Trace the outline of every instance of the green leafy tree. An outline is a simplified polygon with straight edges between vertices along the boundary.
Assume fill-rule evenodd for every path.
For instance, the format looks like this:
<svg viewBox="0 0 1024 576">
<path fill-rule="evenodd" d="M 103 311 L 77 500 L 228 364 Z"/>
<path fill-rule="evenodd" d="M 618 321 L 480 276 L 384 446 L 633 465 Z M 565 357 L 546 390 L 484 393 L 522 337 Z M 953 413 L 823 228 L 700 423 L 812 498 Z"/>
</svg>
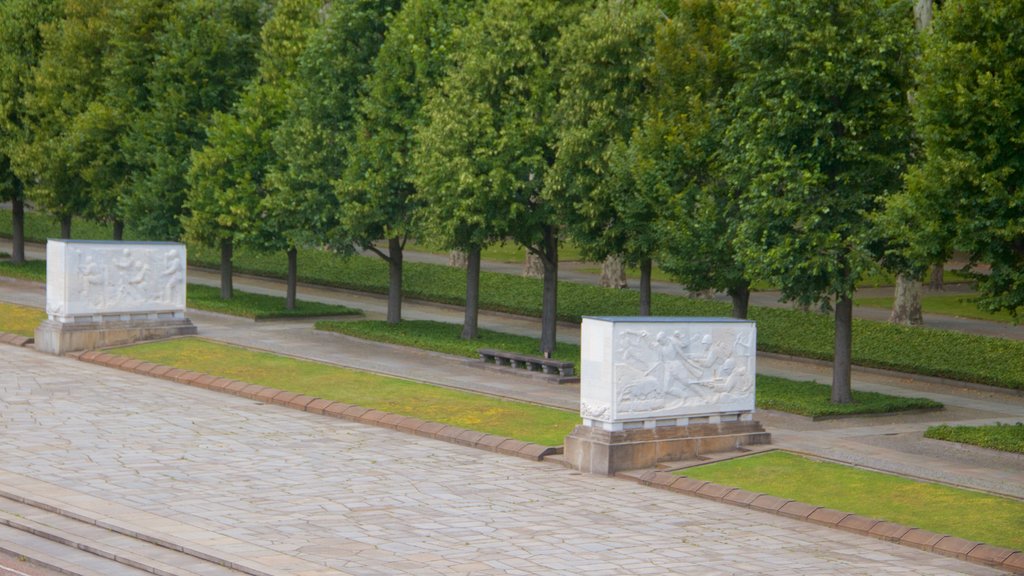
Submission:
<svg viewBox="0 0 1024 576">
<path fill-rule="evenodd" d="M 355 113 L 360 99 L 365 93 L 365 78 L 371 74 L 374 59 L 383 42 L 387 18 L 399 8 L 400 0 L 351 0 L 324 4 L 322 24 L 309 36 L 308 44 L 299 58 L 295 81 L 289 97 L 290 103 L 288 114 L 274 132 L 273 148 L 282 162 L 271 170 L 268 179 L 272 191 L 262 203 L 279 233 L 293 245 L 327 245 L 339 253 L 348 254 L 353 251 L 350 236 L 339 225 L 338 201 L 335 188 L 348 163 L 348 145 L 354 138 Z"/>
<path fill-rule="evenodd" d="M 453 66 L 424 108 L 428 123 L 418 133 L 416 160 L 418 188 L 431 191 L 430 204 L 446 211 L 455 222 L 448 227 L 450 235 L 477 246 L 510 238 L 541 259 L 544 271 L 541 353 L 550 354 L 556 345 L 558 239 L 561 221 L 554 205 L 543 196 L 546 177 L 554 159 L 555 125 L 551 118 L 556 104 L 558 72 L 552 65 L 561 28 L 579 18 L 586 5 L 580 2 L 541 0 L 490 0 L 460 31 Z"/>
<path fill-rule="evenodd" d="M 42 50 L 41 28 L 58 15 L 60 4 L 56 1 L 22 0 L 6 0 L 0 3 L 0 200 L 10 201 L 12 205 L 12 263 L 23 263 L 25 259 L 24 217 L 25 205 L 25 183 L 15 172 L 11 162 L 11 157 L 19 147 L 24 146 L 30 137 L 23 98 L 33 69 L 37 64 Z"/>
<path fill-rule="evenodd" d="M 733 45 L 738 65 L 730 167 L 743 189 L 739 234 L 741 259 L 756 276 L 769 279 L 781 288 L 783 297 L 805 304 L 835 300 L 835 349 L 831 400 L 838 403 L 851 402 L 850 365 L 853 293 L 858 279 L 875 267 L 879 255 L 871 249 L 875 233 L 870 216 L 879 209 L 882 199 L 898 190 L 908 157 L 910 126 L 907 98 L 911 47 L 914 36 L 910 3 L 883 0 L 849 3 L 833 0 L 782 0 L 745 4 L 739 15 Z"/>
<path fill-rule="evenodd" d="M 1024 302 L 1024 144 L 1021 127 L 1024 122 L 1024 42 L 1019 25 L 1024 17 L 1024 4 L 1021 0 L 968 2 L 949 0 L 937 12 L 930 32 L 925 34 L 914 107 L 917 130 L 923 146 L 923 161 L 913 166 L 908 178 L 908 194 L 898 201 L 904 209 L 904 227 L 925 262 L 943 261 L 955 246 L 969 255 L 970 264 L 989 264 L 990 273 L 976 275 L 982 306 L 990 310 L 1006 310 L 1016 314 Z"/>
<path fill-rule="evenodd" d="M 661 16 L 651 1 L 601 0 L 577 22 L 567 28 L 559 40 L 555 67 L 560 71 L 558 101 L 554 121 L 557 132 L 557 151 L 545 193 L 550 202 L 560 204 L 559 213 L 575 215 L 566 219 L 566 230 L 586 257 L 597 261 L 618 255 L 626 264 L 639 265 L 641 270 L 641 314 L 650 314 L 651 263 L 658 246 L 657 235 L 651 225 L 660 206 L 650 201 L 633 181 L 628 153 L 630 139 L 640 122 L 651 87 L 650 79 L 646 72 L 653 54 L 654 29 Z"/>
<path fill-rule="evenodd" d="M 297 279 L 297 247 L 277 230 L 277 220 L 263 207 L 265 199 L 274 192 L 268 180 L 269 172 L 281 162 L 273 145 L 273 133 L 287 115 L 289 94 L 296 74 L 297 63 L 311 31 L 317 23 L 320 4 L 319 0 L 282 0 L 276 4 L 272 15 L 261 30 L 258 73 L 247 85 L 231 112 L 218 112 L 213 115 L 205 146 L 193 155 L 189 174 L 184 225 L 187 238 L 208 245 L 218 245 L 222 248 L 221 277 L 222 298 L 230 298 L 232 291 L 231 254 L 236 243 L 262 250 L 285 250 L 290 258 L 286 304 L 289 309 L 295 306 Z"/>
<path fill-rule="evenodd" d="M 412 139 L 415 128 L 423 123 L 422 111 L 425 95 L 438 84 L 449 60 L 452 30 L 465 23 L 472 0 L 408 0 L 389 23 L 385 39 L 374 61 L 373 73 L 367 80 L 366 95 L 362 100 L 346 170 L 338 188 L 341 227 L 357 245 L 380 256 L 389 264 L 388 323 L 401 321 L 402 267 L 405 243 L 416 228 L 415 218 L 422 199 L 413 181 L 412 154 Z M 378 249 L 374 242 L 381 239 L 388 240 L 388 252 Z"/>
<path fill-rule="evenodd" d="M 238 98 L 242 88 L 254 76 L 257 67 L 256 54 L 259 44 L 259 31 L 264 20 L 267 3 L 263 0 L 174 0 L 155 35 L 155 53 L 143 87 L 147 100 L 145 107 L 134 116 L 121 142 L 122 149 L 133 173 L 131 184 L 122 204 L 124 217 L 137 236 L 150 239 L 176 239 L 182 236 L 181 219 L 192 151 L 201 148 L 206 139 L 206 132 L 214 113 L 228 111 Z"/>
<path fill-rule="evenodd" d="M 93 107 L 102 92 L 103 69 L 102 62 L 108 47 L 109 30 L 104 24 L 110 5 L 98 0 L 65 0 L 59 17 L 41 26 L 43 49 L 28 81 L 23 99 L 25 125 L 28 137 L 13 153 L 12 158 L 16 174 L 26 185 L 26 193 L 34 205 L 60 220 L 62 238 L 70 238 L 72 216 L 88 214 L 94 207 L 87 176 L 94 159 L 95 149 L 92 142 L 102 121 Z"/>
<path fill-rule="evenodd" d="M 728 43 L 733 32 L 736 6 L 733 2 L 706 0 L 680 0 L 672 16 L 659 25 L 655 37 L 654 61 L 649 73 L 654 87 L 644 121 L 631 142 L 630 168 L 642 201 L 633 202 L 656 214 L 646 234 L 654 237 L 646 242 L 660 250 L 659 265 L 679 282 L 696 291 L 712 290 L 726 292 L 732 298 L 734 318 L 746 318 L 750 290 L 746 271 L 737 257 L 735 243 L 739 221 L 739 188 L 731 186 L 724 174 L 720 151 L 729 119 L 729 93 L 735 80 L 736 67 Z"/>
</svg>

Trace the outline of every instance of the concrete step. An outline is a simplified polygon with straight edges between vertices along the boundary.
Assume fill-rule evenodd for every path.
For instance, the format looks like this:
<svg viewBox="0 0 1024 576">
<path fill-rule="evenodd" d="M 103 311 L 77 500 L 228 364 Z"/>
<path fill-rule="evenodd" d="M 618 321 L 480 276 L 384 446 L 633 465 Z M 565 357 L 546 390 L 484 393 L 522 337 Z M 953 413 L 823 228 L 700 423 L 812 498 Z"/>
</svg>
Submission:
<svg viewBox="0 0 1024 576">
<path fill-rule="evenodd" d="M 85 519 L 77 519 L 58 510 L 52 510 L 0 496 L 0 547 L 9 553 L 23 556 L 40 565 L 74 576 L 238 576 L 245 573 L 218 563 L 217 558 L 202 558 L 189 554 L 187 550 L 176 549 L 163 545 L 157 538 L 146 538 L 142 534 L 128 535 L 104 528 Z"/>
</svg>

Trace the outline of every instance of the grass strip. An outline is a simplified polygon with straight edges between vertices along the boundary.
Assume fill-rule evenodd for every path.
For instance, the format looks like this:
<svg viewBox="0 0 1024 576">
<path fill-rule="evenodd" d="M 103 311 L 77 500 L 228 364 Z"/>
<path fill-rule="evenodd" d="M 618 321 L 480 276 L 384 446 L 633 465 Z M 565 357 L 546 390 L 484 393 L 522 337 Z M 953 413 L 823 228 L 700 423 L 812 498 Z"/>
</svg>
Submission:
<svg viewBox="0 0 1024 576">
<path fill-rule="evenodd" d="M 924 398 L 894 396 L 873 392 L 853 390 L 853 403 L 843 404 L 833 404 L 830 400 L 831 390 L 830 386 L 810 381 L 795 381 L 778 377 L 758 375 L 756 389 L 756 406 L 760 409 L 777 410 L 817 418 L 855 415 L 896 413 L 911 410 L 937 410 L 943 408 L 943 404 Z"/>
<path fill-rule="evenodd" d="M 405 321 L 395 326 L 382 321 L 318 321 L 315 328 L 346 334 L 364 339 L 413 347 L 476 359 L 478 348 L 491 348 L 532 355 L 539 349 L 539 339 L 483 330 L 479 339 L 465 340 L 461 338 L 461 326 L 431 321 Z M 758 408 L 778 410 L 813 417 L 889 413 L 923 409 L 941 409 L 943 405 L 928 399 L 891 396 L 879 393 L 854 391 L 854 403 L 839 405 L 830 402 L 830 387 L 813 382 L 799 382 L 771 376 L 757 376 L 756 403 Z M 580 349 L 578 345 L 560 344 L 556 354 L 556 359 L 573 362 L 580 367 Z"/>
<path fill-rule="evenodd" d="M 6 277 L 37 282 L 46 282 L 46 264 L 45 260 L 29 260 L 21 264 L 14 264 L 8 261 L 0 261 L 0 277 Z"/>
<path fill-rule="evenodd" d="M 368 340 L 414 347 L 427 350 L 476 359 L 480 348 L 489 348 L 535 356 L 539 355 L 539 339 L 480 329 L 478 339 L 466 340 L 461 338 L 461 325 L 431 321 L 404 321 L 397 325 L 390 325 L 383 321 L 364 320 L 358 321 L 325 321 L 315 322 L 316 329 L 340 333 Z M 580 364 L 580 346 L 571 344 L 560 343 L 553 357 L 558 360 Z"/>
<path fill-rule="evenodd" d="M 214 375 L 413 417 L 548 446 L 561 445 L 564 438 L 580 420 L 578 413 L 502 399 L 272 354 L 195 338 L 182 338 L 118 348 L 112 352 L 146 361 Z"/>
<path fill-rule="evenodd" d="M 813 460 L 781 451 L 780 450 L 683 470 L 679 474 L 720 484 L 843 511 L 1017 550 L 1024 550 L 1024 502 L 992 495 L 870 471 L 838 464 Z"/>
<path fill-rule="evenodd" d="M 0 303 L 0 332 L 5 332 L 27 337 L 33 337 L 36 328 L 41 322 L 47 318 L 47 314 L 43 310 L 1 302 Z"/>
<path fill-rule="evenodd" d="M 1024 454 L 1024 421 L 1013 424 L 996 423 L 995 425 L 983 426 L 956 426 L 942 425 L 929 427 L 923 435 L 928 438 L 960 443 L 1009 452 Z"/>
<path fill-rule="evenodd" d="M 297 300 L 294 309 L 286 309 L 284 297 L 266 295 L 234 290 L 231 300 L 221 300 L 219 288 L 189 283 L 187 291 L 187 307 L 259 320 L 282 318 L 317 317 L 328 316 L 359 315 L 361 311 L 350 307 L 301 300 Z"/>
<path fill-rule="evenodd" d="M 858 319 L 853 322 L 853 361 L 860 365 L 955 379 L 1013 389 L 1024 389 L 1024 342 L 920 327 L 910 327 Z M 752 307 L 748 316 L 758 324 L 758 346 L 760 350 L 824 360 L 832 360 L 835 324 L 831 315 L 780 308 Z M 321 250 L 309 249 L 299 251 L 300 277 L 302 281 L 374 293 L 386 293 L 388 284 L 388 266 L 378 257 L 341 257 Z M 560 319 L 578 322 L 583 315 L 612 316 L 635 315 L 640 303 L 637 290 L 616 290 L 563 281 L 558 288 Z M 485 271 L 481 275 L 481 309 L 540 317 L 542 286 L 541 280 Z M 464 303 L 465 271 L 447 266 L 407 262 L 404 266 L 403 291 L 406 297 L 459 305 Z M 657 293 L 653 295 L 653 313 L 663 316 L 729 316 L 731 308 L 728 303 Z M 288 266 L 285 253 L 261 253 L 240 248 L 235 251 L 235 270 L 282 279 Z M 189 246 L 189 264 L 216 268 L 219 264 L 219 251 L 211 248 Z M 42 214 L 26 213 L 26 238 L 37 241 L 48 236 L 34 232 L 46 227 L 57 229 Z M 94 224 L 76 221 L 76 236 L 87 238 L 98 229 Z M 0 233 L 4 233 L 10 219 L 0 218 Z"/>
<path fill-rule="evenodd" d="M 923 312 L 951 316 L 1014 324 L 1020 321 L 1005 311 L 993 313 L 980 309 L 977 305 L 977 297 L 965 294 L 936 294 L 922 296 L 922 308 Z M 893 297 L 871 297 L 858 299 L 856 303 L 859 306 L 887 309 L 892 309 Z"/>
</svg>

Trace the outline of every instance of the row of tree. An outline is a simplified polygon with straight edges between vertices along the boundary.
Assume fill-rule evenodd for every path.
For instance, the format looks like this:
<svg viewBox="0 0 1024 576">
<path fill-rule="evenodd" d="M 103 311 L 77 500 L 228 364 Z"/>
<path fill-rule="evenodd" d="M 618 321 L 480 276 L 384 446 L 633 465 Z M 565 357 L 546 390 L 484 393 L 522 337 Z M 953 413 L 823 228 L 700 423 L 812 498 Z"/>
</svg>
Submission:
<svg viewBox="0 0 1024 576">
<path fill-rule="evenodd" d="M 641 314 L 650 313 L 650 272 L 655 261 L 692 290 L 719 290 L 732 296 L 735 316 L 745 317 L 751 280 L 768 280 L 789 300 L 834 307 L 837 321 L 833 400 L 848 401 L 852 298 L 857 281 L 882 265 L 913 280 L 957 247 L 992 269 L 979 283 L 989 307 L 1013 310 L 1024 304 L 1024 205 L 1021 126 L 1024 116 L 1024 0 L 947 0 L 930 27 L 931 1 L 920 0 L 915 7 L 904 0 L 378 0 L 0 0 L 0 194 L 14 204 L 16 259 L 25 200 L 60 219 L 67 238 L 73 214 L 107 222 L 142 239 L 184 239 L 222 248 L 223 296 L 230 297 L 232 249 L 236 246 L 289 253 L 289 303 L 294 303 L 297 249 L 323 245 L 342 253 L 364 248 L 384 257 L 390 268 L 389 322 L 400 321 L 403 250 L 409 237 L 468 254 L 465 338 L 476 334 L 480 250 L 511 239 L 540 259 L 544 270 L 542 353 L 554 350 L 559 243 L 569 238 L 592 260 L 615 256 L 641 269 Z"/>
</svg>

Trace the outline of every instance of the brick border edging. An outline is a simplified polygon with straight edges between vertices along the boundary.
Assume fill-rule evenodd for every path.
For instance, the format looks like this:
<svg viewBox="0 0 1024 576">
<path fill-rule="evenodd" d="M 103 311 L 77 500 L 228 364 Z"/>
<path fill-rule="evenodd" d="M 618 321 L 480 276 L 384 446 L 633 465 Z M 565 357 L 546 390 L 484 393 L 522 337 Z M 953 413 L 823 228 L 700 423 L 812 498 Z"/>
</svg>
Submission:
<svg viewBox="0 0 1024 576">
<path fill-rule="evenodd" d="M 621 474 L 616 476 L 634 480 L 640 484 L 797 519 L 876 538 L 972 562 L 986 565 L 1018 574 L 1024 574 L 1024 552 L 999 547 L 902 525 L 868 518 L 849 513 L 712 483 L 666 472 L 651 470 L 637 477 Z"/>
<path fill-rule="evenodd" d="M 30 337 L 27 337 L 11 333 L 4 332 L 0 332 L 0 343 L 7 344 L 19 347 L 25 347 L 34 343 L 34 338 Z"/>
<path fill-rule="evenodd" d="M 448 442 L 541 462 L 546 456 L 560 453 L 561 448 L 540 445 L 443 424 L 376 410 L 342 402 L 338 402 L 244 382 L 152 363 L 99 351 L 85 351 L 66 355 L 78 360 L 211 390 L 228 393 L 245 398 L 313 413 L 391 429 Z"/>
</svg>

